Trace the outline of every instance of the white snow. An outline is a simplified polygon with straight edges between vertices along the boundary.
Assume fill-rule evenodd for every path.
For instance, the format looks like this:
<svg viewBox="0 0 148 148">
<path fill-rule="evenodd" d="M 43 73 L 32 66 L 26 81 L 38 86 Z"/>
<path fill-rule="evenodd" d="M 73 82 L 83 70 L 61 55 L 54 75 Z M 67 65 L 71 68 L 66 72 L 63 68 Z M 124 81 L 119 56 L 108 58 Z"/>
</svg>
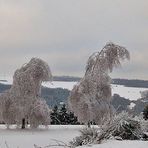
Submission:
<svg viewBox="0 0 148 148">
<path fill-rule="evenodd" d="M 76 83 L 77 85 L 77 82 L 73 82 L 61 81 L 55 81 L 51 82 L 46 82 L 42 83 L 42 86 L 52 88 L 61 88 L 65 89 L 72 90 L 73 87 Z M 0 83 L 7 85 L 11 85 L 13 82 L 13 78 L 9 77 L 4 77 L 6 78 L 0 77 Z"/>
<path fill-rule="evenodd" d="M 76 125 L 50 125 L 48 128 L 48 129 L 41 127 L 39 129 L 33 130 L 29 129 L 23 130 L 19 129 L 15 129 L 13 125 L 10 130 L 6 129 L 4 125 L 0 125 L 0 147 L 3 148 L 34 148 L 34 144 L 42 147 L 47 146 L 53 144 L 53 145 L 57 143 L 56 142 L 55 140 L 61 141 L 67 144 L 74 138 L 80 134 L 79 130 L 83 128 L 84 128 L 84 126 Z M 104 141 L 102 144 L 96 145 L 91 146 L 91 148 L 123 148 L 127 147 L 136 148 L 147 148 L 148 146 L 148 142 L 140 141 L 125 141 L 107 140 L 109 141 Z M 81 148 L 89 148 L 90 146 L 84 146 L 82 147 L 78 147 Z M 53 147 L 56 148 L 58 148 L 58 146 Z M 7 143 L 8 147 L 6 145 Z"/>
<path fill-rule="evenodd" d="M 133 109 L 134 108 L 136 104 L 132 102 L 131 102 L 129 106 L 128 105 L 129 109 Z"/>
<path fill-rule="evenodd" d="M 79 147 L 77 148 L 91 148 L 89 147 L 94 148 L 147 148 L 148 146 L 148 142 L 147 141 L 143 142 L 145 141 L 119 141 L 113 140 L 115 141 L 111 140 L 108 140 L 108 141 L 101 143 L 103 144 L 96 145 L 90 146 L 92 145 Z"/>
<path fill-rule="evenodd" d="M 0 83 L 8 85 L 11 85 L 13 81 L 13 78 L 11 77 L 0 77 Z"/>
<path fill-rule="evenodd" d="M 122 85 L 117 85 L 113 84 L 112 87 L 112 92 L 113 96 L 115 94 L 119 94 L 120 96 L 130 100 L 136 100 L 140 98 L 141 96 L 140 92 L 147 90 L 148 90 L 148 88 L 144 88 L 132 87 L 126 87 Z M 77 82 L 73 82 L 59 81 L 55 81 L 51 82 L 44 82 L 42 85 L 46 87 L 53 88 L 61 88 L 65 89 L 72 90 L 73 87 L 76 83 L 77 85 Z M 4 79 L 2 78 L 0 78 L 0 80 L 7 80 L 6 82 L 2 81 L 0 81 L 0 83 L 8 85 L 8 84 L 12 84 L 13 81 L 12 78 L 8 77 Z"/>
<path fill-rule="evenodd" d="M 46 128 L 42 128 L 34 130 L 28 129 L 24 130 L 12 128 L 8 130 L 9 129 L 6 129 L 4 125 L 0 125 L 0 147 L 3 148 L 7 148 L 6 143 L 8 144 L 9 148 L 18 148 L 16 147 L 23 148 L 34 148 L 34 144 L 44 147 L 50 144 L 56 144 L 56 142 L 54 140 L 64 141 L 62 142 L 68 143 L 75 137 L 79 135 L 79 129 L 83 128 L 80 126 L 61 126 L 63 125 L 58 126 L 54 125 L 50 125 L 48 129 Z"/>
<path fill-rule="evenodd" d="M 113 93 L 111 94 L 118 94 L 122 97 L 126 98 L 130 100 L 136 100 L 140 98 L 141 96 L 140 92 L 147 90 L 148 90 L 148 88 L 144 88 L 132 87 L 126 87 L 122 85 L 112 85 L 112 91 Z"/>
<path fill-rule="evenodd" d="M 55 81 L 51 82 L 46 82 L 42 83 L 43 86 L 51 88 L 61 88 L 65 89 L 72 90 L 73 86 L 78 83 L 76 82 L 72 82 L 58 81 Z"/>
</svg>

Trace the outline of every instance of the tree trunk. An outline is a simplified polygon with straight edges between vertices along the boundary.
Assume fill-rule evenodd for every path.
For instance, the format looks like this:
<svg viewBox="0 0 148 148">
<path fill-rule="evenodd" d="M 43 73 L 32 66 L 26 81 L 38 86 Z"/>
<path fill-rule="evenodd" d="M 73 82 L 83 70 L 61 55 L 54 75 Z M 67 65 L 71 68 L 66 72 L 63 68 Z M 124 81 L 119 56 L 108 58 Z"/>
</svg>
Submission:
<svg viewBox="0 0 148 148">
<path fill-rule="evenodd" d="M 89 120 L 87 124 L 88 128 L 91 128 L 91 122 Z"/>
<path fill-rule="evenodd" d="M 25 118 L 23 118 L 22 121 L 22 129 L 25 129 Z"/>
</svg>

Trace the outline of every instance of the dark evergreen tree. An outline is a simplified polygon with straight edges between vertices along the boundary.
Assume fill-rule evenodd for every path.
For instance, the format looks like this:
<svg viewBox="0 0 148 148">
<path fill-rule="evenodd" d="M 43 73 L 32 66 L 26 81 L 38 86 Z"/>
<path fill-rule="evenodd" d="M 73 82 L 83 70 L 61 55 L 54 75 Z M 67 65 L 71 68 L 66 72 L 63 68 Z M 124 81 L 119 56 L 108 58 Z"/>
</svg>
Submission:
<svg viewBox="0 0 148 148">
<path fill-rule="evenodd" d="M 64 103 L 63 105 L 59 111 L 59 116 L 60 124 L 65 125 L 67 125 L 68 124 L 69 116 L 67 112 L 66 106 Z"/>
<path fill-rule="evenodd" d="M 51 118 L 51 124 L 57 125 L 60 124 L 59 115 L 58 107 L 55 105 L 50 116 Z"/>
<path fill-rule="evenodd" d="M 55 106 L 51 114 L 51 124 L 55 124 L 54 125 L 58 124 L 65 125 L 69 124 L 73 125 L 80 124 L 77 119 L 77 118 L 74 114 L 73 112 L 68 112 L 65 104 L 64 103 L 60 109 L 59 110 L 57 106 Z"/>
<path fill-rule="evenodd" d="M 80 124 L 78 121 L 77 117 L 75 116 L 73 112 L 70 112 L 69 115 L 69 119 L 68 124 L 75 125 Z"/>
<path fill-rule="evenodd" d="M 146 120 L 148 120 L 148 105 L 146 106 L 145 107 L 143 111 L 143 118 Z"/>
</svg>

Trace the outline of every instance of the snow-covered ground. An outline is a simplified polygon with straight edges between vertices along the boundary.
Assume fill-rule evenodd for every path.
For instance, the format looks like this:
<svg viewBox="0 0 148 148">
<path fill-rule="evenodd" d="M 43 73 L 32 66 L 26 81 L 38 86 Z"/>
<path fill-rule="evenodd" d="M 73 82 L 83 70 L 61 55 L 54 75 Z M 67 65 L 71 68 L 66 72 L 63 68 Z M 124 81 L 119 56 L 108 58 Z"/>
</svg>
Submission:
<svg viewBox="0 0 148 148">
<path fill-rule="evenodd" d="M 7 130 L 4 125 L 0 125 L 0 147 L 3 148 L 7 148 L 6 143 L 8 144 L 9 148 L 34 148 L 34 144 L 38 145 L 39 146 L 46 146 L 50 144 L 56 144 L 55 140 L 64 141 L 62 142 L 69 143 L 75 136 L 79 135 L 79 128 L 80 130 L 81 126 L 61 126 L 63 125 L 58 126 L 50 125 L 48 129 L 46 128 L 42 128 L 34 130 L 29 129 L 23 130 L 14 129 L 14 128 Z M 57 148 L 56 146 L 55 148 Z"/>
<path fill-rule="evenodd" d="M 148 142 L 138 141 L 119 141 L 113 140 L 115 141 L 108 140 L 110 141 L 107 141 L 103 143 L 98 145 L 92 145 L 94 146 L 89 145 L 91 146 L 87 146 L 77 147 L 80 148 L 147 148 L 148 146 Z"/>
<path fill-rule="evenodd" d="M 122 97 L 132 100 L 136 100 L 140 98 L 141 96 L 140 92 L 143 91 L 148 90 L 148 88 L 142 88 L 130 87 L 126 87 L 122 85 L 112 85 L 112 94 L 118 94 Z M 57 81 L 53 81 L 52 83 L 48 82 L 43 83 L 42 85 L 46 87 L 53 88 L 63 88 L 67 89 L 72 90 L 73 87 L 76 83 L 77 85 L 77 82 L 73 82 Z M 0 81 L 0 83 L 6 84 L 9 85 L 7 84 L 12 84 L 12 78 L 8 77 L 9 78 L 4 78 L 8 81 Z M 1 77 L 0 80 L 3 80 Z"/>
<path fill-rule="evenodd" d="M 55 139 L 56 140 L 61 141 L 67 144 L 74 138 L 80 134 L 79 130 L 85 127 L 83 126 L 84 127 L 77 125 L 70 125 L 66 126 L 62 125 L 58 126 L 59 125 L 50 125 L 48 129 L 42 128 L 35 130 L 28 130 L 30 129 L 24 130 L 20 130 L 12 128 L 13 129 L 6 129 L 4 125 L 0 125 L 0 147 L 3 148 L 34 148 L 34 144 L 42 147 L 50 145 L 55 145 L 56 143 Z M 148 142 L 140 141 L 120 141 L 111 140 L 107 141 L 104 141 L 102 144 L 96 145 L 91 146 L 91 148 L 126 148 L 124 147 L 129 148 L 127 147 L 134 148 L 147 148 L 148 146 Z M 82 147 L 78 147 L 81 148 L 90 148 L 90 146 L 84 146 Z M 56 148 L 58 148 L 58 146 L 53 147 Z"/>
</svg>

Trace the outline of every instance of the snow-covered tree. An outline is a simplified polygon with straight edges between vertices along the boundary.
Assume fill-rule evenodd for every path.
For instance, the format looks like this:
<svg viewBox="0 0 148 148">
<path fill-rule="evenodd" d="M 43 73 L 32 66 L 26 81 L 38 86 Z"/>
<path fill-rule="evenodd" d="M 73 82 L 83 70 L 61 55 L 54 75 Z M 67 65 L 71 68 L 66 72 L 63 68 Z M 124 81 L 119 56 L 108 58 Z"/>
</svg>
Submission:
<svg viewBox="0 0 148 148">
<path fill-rule="evenodd" d="M 41 83 L 44 81 L 50 81 L 52 78 L 51 72 L 49 67 L 47 63 L 42 60 L 38 58 L 32 58 L 29 63 L 25 64 L 21 68 L 16 70 L 13 77 L 13 82 L 12 86 L 9 90 L 5 92 L 0 95 L 0 110 L 1 116 L 0 120 L 4 122 L 9 125 L 13 123 L 17 123 L 18 126 L 22 125 L 22 128 L 25 128 L 25 124 L 26 122 L 30 123 L 32 127 L 37 127 L 40 123 L 45 124 L 47 124 L 47 120 L 49 119 L 49 109 L 45 102 L 41 97 L 40 99 L 41 91 Z"/>
<path fill-rule="evenodd" d="M 88 60 L 86 67 L 86 71 L 84 76 L 78 84 L 74 86 L 73 90 L 71 92 L 68 103 L 71 110 L 74 111 L 80 122 L 84 122 L 86 123 L 90 121 L 94 121 L 99 124 L 100 124 L 103 118 L 107 117 L 111 117 L 113 113 L 113 109 L 110 103 L 111 99 L 111 79 L 109 76 L 109 72 L 112 72 L 113 68 L 119 66 L 123 60 L 131 58 L 127 49 L 111 42 L 106 44 L 100 52 L 96 52 L 91 55 Z"/>
</svg>

